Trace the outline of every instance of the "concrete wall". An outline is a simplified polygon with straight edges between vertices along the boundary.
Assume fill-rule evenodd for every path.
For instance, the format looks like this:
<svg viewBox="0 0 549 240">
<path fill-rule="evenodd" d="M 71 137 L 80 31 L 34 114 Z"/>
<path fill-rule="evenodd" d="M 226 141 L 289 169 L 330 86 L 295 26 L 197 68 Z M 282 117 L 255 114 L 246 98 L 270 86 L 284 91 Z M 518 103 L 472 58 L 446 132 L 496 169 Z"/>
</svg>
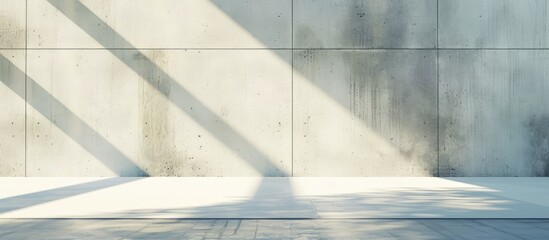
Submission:
<svg viewBox="0 0 549 240">
<path fill-rule="evenodd" d="M 549 80 L 548 0 L 439 1 L 435 0 L 256 0 L 252 1 L 200 0 L 118 0 L 112 1 L 0 0 L 0 97 L 0 176 L 404 176 L 548 176 L 549 172 Z"/>
</svg>

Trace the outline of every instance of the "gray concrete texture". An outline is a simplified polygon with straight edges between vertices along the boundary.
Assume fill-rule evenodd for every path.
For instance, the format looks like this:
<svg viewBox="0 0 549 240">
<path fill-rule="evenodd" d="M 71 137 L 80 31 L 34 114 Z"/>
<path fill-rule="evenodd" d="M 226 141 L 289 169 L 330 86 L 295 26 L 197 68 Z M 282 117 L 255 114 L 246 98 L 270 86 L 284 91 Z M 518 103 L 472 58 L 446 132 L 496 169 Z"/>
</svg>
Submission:
<svg viewBox="0 0 549 240">
<path fill-rule="evenodd" d="M 472 50 L 459 51 L 445 50 L 440 52 L 440 158 L 441 174 L 445 176 L 545 176 L 549 174 L 549 51 L 491 50 L 480 51 Z"/>
<path fill-rule="evenodd" d="M 546 67 L 548 60 L 548 0 L 492 0 L 482 1 L 392 0 L 388 1 L 298 0 L 232 1 L 210 0 L 117 1 L 0 0 L 0 95 L 0 176 L 545 176 L 549 175 L 549 109 L 546 105 L 549 82 Z"/>
<path fill-rule="evenodd" d="M 394 50 L 304 50 L 294 52 L 294 81 L 294 176 L 428 176 L 437 174 L 437 127 L 436 51 Z"/>
</svg>

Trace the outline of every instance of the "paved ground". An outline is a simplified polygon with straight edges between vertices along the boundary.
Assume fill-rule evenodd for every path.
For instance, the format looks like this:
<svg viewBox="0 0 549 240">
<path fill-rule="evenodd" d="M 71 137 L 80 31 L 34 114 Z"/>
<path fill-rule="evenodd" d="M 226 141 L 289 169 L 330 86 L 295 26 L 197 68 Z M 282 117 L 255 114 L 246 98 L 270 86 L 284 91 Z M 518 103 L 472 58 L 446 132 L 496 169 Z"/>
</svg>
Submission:
<svg viewBox="0 0 549 240">
<path fill-rule="evenodd" d="M 56 219 L 36 219 L 32 220 L 16 219 L 0 219 L 0 239 L 8 239 L 12 240 L 21 239 L 388 239 L 412 239 L 416 240 L 427 239 L 449 239 L 453 240 L 474 239 L 496 239 L 500 240 L 513 239 L 544 240 L 549 239 L 549 220 L 487 220 L 417 219 L 413 220 L 397 219 L 390 220 L 332 219 L 297 220 L 259 220 L 255 219 L 245 220 L 180 220 L 158 219 L 127 219 L 123 220 L 103 219 L 82 219 L 78 220 Z"/>
<path fill-rule="evenodd" d="M 256 218 L 261 219 L 284 218 L 345 218 L 350 219 L 385 218 L 536 218 L 549 219 L 549 178 L 405 178 L 401 177 L 387 178 L 156 178 L 0 178 L 0 218 L 164 218 L 168 219 L 197 218 Z"/>
</svg>

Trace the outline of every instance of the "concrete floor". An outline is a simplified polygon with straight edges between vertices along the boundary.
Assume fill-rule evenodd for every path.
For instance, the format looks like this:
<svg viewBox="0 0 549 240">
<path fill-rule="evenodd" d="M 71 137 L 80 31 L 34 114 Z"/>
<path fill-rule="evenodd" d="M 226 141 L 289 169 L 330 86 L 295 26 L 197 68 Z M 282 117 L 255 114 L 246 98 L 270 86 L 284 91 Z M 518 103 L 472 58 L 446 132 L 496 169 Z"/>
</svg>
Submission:
<svg viewBox="0 0 549 240">
<path fill-rule="evenodd" d="M 268 218 L 349 218 L 366 219 L 385 218 L 535 218 L 549 219 L 549 178 L 0 178 L 0 218 L 205 218 L 234 218 L 238 219 L 255 218 L 263 219 Z"/>
<path fill-rule="evenodd" d="M 39 235 L 39 239 L 388 239 L 412 239 L 416 240 L 427 239 L 450 239 L 454 240 L 471 239 L 497 239 L 501 240 L 516 239 L 548 239 L 549 233 L 549 220 L 496 220 L 416 219 L 369 220 L 363 219 L 266 220 L 252 219 L 183 220 L 167 219 L 36 219 L 32 220 L 16 219 L 0 219 L 0 239 L 36 239 Z"/>
<path fill-rule="evenodd" d="M 549 239 L 549 178 L 0 178 L 0 239 L 253 239 L 537 239 Z"/>
</svg>

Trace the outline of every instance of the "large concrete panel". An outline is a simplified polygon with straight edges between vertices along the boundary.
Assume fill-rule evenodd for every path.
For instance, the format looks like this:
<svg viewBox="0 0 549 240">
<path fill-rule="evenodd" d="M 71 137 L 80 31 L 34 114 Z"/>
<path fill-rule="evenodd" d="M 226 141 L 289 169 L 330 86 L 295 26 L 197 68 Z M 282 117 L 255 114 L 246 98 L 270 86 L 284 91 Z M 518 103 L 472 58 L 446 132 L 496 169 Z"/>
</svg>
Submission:
<svg viewBox="0 0 549 240">
<path fill-rule="evenodd" d="M 61 51 L 38 50 L 29 52 L 29 103 L 34 108 L 29 108 L 28 173 L 33 176 L 103 176 L 107 175 L 196 176 L 281 176 L 290 171 L 291 149 L 291 69 L 285 62 L 291 58 L 290 51 L 274 53 L 269 50 L 229 51 L 165 51 L 103 50 L 85 51 L 65 50 Z"/>
<path fill-rule="evenodd" d="M 98 1 L 87 0 L 79 1 L 45 0 L 28 0 L 29 47 L 65 48 L 70 47 L 153 48 L 234 48 L 291 47 L 291 0 L 244 1 L 200 0 L 181 1 L 175 0 L 132 0 Z"/>
<path fill-rule="evenodd" d="M 298 48 L 435 48 L 437 41 L 437 0 L 388 0 L 369 0 L 365 1 L 359 0 L 348 1 L 342 0 L 294 0 L 294 46 Z"/>
<path fill-rule="evenodd" d="M 188 51 L 150 52 L 150 58 L 162 68 L 166 70 L 170 76 L 166 76 L 157 69 L 150 69 L 150 73 L 146 77 L 148 84 L 144 84 L 140 121 L 143 136 L 144 166 L 151 175 L 202 176 L 288 176 L 291 171 L 291 73 L 291 67 L 285 62 L 290 62 L 291 51 L 250 50 L 246 51 L 209 51 Z M 139 69 L 151 67 L 144 61 L 136 65 Z"/>
<path fill-rule="evenodd" d="M 437 113 L 436 52 L 431 50 L 309 50 L 295 52 L 294 59 L 294 172 L 295 176 L 427 176 L 436 175 L 437 167 Z"/>
<path fill-rule="evenodd" d="M 27 172 L 29 176 L 126 176 L 147 175 L 135 164 L 140 157 L 139 122 L 140 78 L 107 51 L 53 51 L 29 50 L 28 55 L 28 64 L 27 95 L 28 99 L 27 140 Z"/>
<path fill-rule="evenodd" d="M 25 47 L 25 1 L 15 0 L 0 0 L 0 48 L 21 48 Z"/>
<path fill-rule="evenodd" d="M 0 53 L 0 110 L 0 176 L 25 176 L 25 77 L 24 72 L 25 58 L 25 54 L 23 50 L 2 50 Z"/>
<path fill-rule="evenodd" d="M 517 51 L 504 50 L 488 51 L 460 51 L 440 51 L 440 157 L 441 175 L 446 176 L 549 176 L 549 103 L 549 93 L 549 51 L 531 51 L 527 50 Z"/>
<path fill-rule="evenodd" d="M 481 1 L 473 0 L 461 0 L 459 1 L 439 1 L 439 9 L 440 47 L 445 48 L 545 48 L 549 47 L 549 20 L 548 16 L 549 8 L 549 2 L 546 0 L 485 0 Z"/>
</svg>

